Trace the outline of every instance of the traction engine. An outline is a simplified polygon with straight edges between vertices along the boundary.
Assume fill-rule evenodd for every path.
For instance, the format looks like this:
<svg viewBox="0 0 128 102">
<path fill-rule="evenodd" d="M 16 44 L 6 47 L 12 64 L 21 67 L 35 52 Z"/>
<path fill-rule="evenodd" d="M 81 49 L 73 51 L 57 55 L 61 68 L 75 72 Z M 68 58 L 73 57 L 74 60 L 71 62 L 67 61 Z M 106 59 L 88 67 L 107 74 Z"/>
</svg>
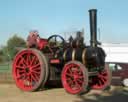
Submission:
<svg viewBox="0 0 128 102">
<path fill-rule="evenodd" d="M 32 35 L 27 41 L 28 48 L 24 48 L 16 54 L 15 59 L 14 57 L 12 68 L 13 66 L 13 77 L 18 88 L 19 88 L 24 91 L 36 91 L 44 87 L 51 81 L 61 81 L 64 88 L 68 93 L 73 94 L 80 94 L 88 91 L 88 87 L 91 89 L 100 89 L 98 90 L 104 89 L 110 85 L 111 79 L 111 73 L 109 69 L 108 65 L 105 64 L 105 53 L 103 49 L 97 46 L 100 44 L 97 40 L 97 16 L 96 14 L 97 10 L 95 9 L 91 9 L 90 11 L 89 9 L 90 19 L 90 30 L 91 34 L 90 46 L 86 46 L 84 43 L 83 38 L 80 36 L 76 37 L 75 39 L 71 38 L 69 42 L 65 41 L 63 37 L 59 35 L 53 35 L 48 38 L 49 39 L 39 38 L 38 34 Z M 35 43 L 31 43 L 34 42 L 35 40 Z"/>
</svg>

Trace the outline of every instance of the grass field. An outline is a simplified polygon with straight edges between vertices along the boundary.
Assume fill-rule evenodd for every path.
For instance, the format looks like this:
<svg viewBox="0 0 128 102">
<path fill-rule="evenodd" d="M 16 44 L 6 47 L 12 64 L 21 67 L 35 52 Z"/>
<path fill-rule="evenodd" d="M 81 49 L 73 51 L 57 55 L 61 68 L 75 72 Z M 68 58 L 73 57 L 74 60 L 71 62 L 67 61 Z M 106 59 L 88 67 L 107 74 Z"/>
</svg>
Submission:
<svg viewBox="0 0 128 102">
<path fill-rule="evenodd" d="M 11 69 L 11 63 L 1 63 L 0 66 L 0 72 L 11 72 L 12 67 Z"/>
<path fill-rule="evenodd" d="M 0 83 L 13 83 L 14 81 L 12 78 L 12 70 L 11 63 L 0 63 Z"/>
</svg>

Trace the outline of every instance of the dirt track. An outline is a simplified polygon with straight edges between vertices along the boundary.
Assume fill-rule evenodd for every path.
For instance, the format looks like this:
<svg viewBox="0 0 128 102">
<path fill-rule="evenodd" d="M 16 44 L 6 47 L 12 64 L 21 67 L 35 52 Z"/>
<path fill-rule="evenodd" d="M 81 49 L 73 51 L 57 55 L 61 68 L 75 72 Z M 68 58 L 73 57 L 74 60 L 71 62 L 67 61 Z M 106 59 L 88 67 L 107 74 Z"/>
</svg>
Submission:
<svg viewBox="0 0 128 102">
<path fill-rule="evenodd" d="M 128 102 L 128 89 L 120 87 L 114 87 L 112 86 L 110 90 L 105 92 L 101 91 L 93 90 L 91 91 L 87 94 L 81 96 L 71 95 L 65 92 L 63 88 L 55 88 L 42 91 L 34 92 L 24 92 L 20 90 L 13 84 L 1 84 L 0 87 L 0 102 Z"/>
</svg>

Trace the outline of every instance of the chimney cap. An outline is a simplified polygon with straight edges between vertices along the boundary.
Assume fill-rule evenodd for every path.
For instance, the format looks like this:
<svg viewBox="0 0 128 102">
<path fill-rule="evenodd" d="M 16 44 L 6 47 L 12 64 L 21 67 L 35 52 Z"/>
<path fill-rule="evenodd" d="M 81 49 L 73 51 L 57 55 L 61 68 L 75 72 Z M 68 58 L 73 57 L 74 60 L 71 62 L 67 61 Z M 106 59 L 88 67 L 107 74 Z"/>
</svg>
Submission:
<svg viewBox="0 0 128 102">
<path fill-rule="evenodd" d="M 89 9 L 89 12 L 93 11 L 97 11 L 97 9 Z"/>
</svg>

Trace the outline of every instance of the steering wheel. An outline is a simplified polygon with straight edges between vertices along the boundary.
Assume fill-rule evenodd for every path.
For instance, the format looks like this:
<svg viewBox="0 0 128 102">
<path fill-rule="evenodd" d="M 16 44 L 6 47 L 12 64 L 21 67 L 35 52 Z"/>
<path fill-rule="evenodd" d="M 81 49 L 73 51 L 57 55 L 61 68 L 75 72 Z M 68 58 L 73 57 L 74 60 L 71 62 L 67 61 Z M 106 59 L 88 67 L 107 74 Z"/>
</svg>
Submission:
<svg viewBox="0 0 128 102">
<path fill-rule="evenodd" d="M 58 35 L 53 35 L 48 38 L 48 43 L 51 48 L 60 47 L 62 48 L 64 46 L 65 42 L 64 38 L 62 36 Z"/>
</svg>

